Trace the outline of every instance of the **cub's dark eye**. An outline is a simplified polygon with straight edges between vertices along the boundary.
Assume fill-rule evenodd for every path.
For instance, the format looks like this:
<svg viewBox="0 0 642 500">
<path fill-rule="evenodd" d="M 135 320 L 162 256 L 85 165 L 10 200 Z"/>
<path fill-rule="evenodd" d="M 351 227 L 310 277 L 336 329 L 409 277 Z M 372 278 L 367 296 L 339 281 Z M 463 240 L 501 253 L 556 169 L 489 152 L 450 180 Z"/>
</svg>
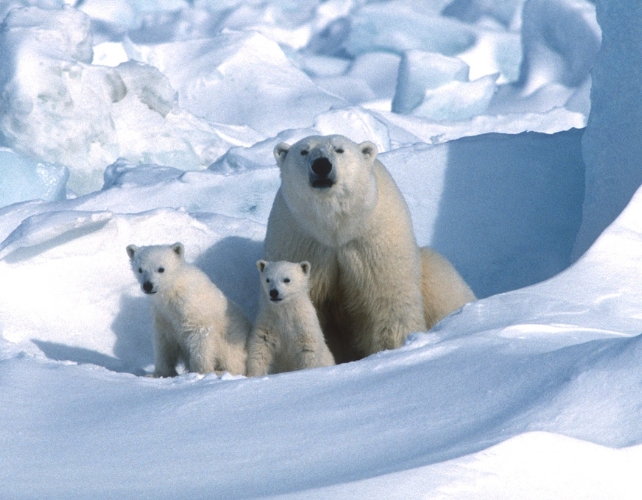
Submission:
<svg viewBox="0 0 642 500">
<path fill-rule="evenodd" d="M 335 152 L 339 154 L 340 154 L 344 153 L 344 149 L 342 148 L 335 148 Z"/>
<path fill-rule="evenodd" d="M 285 283 L 290 283 L 290 279 L 288 278 L 286 278 L 282 281 Z"/>
<path fill-rule="evenodd" d="M 301 156 L 305 156 L 308 155 L 309 152 L 307 150 L 303 150 L 300 152 Z"/>
<path fill-rule="evenodd" d="M 270 283 L 270 279 L 268 277 L 266 280 L 266 283 Z"/>
<path fill-rule="evenodd" d="M 166 270 L 162 267 L 159 267 L 158 269 L 158 273 L 162 273 Z"/>
<path fill-rule="evenodd" d="M 143 272 L 142 268 L 139 268 L 138 271 L 141 275 Z"/>
</svg>

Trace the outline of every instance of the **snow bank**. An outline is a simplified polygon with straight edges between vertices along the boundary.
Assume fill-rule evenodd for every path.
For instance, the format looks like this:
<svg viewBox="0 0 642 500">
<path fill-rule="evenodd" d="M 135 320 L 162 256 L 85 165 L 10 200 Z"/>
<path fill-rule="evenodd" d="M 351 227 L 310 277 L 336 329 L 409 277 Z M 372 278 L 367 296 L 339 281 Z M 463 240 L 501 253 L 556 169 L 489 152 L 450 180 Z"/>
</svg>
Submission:
<svg viewBox="0 0 642 500">
<path fill-rule="evenodd" d="M 448 257 L 462 274 L 478 296 L 482 297 L 526 286 L 550 278 L 571 264 L 570 254 L 581 219 L 581 206 L 584 187 L 584 170 L 580 147 L 581 129 L 553 134 L 524 133 L 519 135 L 489 134 L 455 140 L 433 147 L 422 145 L 395 150 L 380 157 L 392 172 L 410 207 L 419 244 L 433 246 Z"/>
<path fill-rule="evenodd" d="M 640 166 L 642 155 L 642 105 L 639 94 L 639 86 L 642 79 L 642 55 L 640 48 L 642 41 L 642 25 L 638 22 L 642 17 L 642 5 L 638 2 L 629 2 L 617 0 L 598 0 L 596 4 L 598 19 L 603 31 L 603 46 L 592 72 L 593 86 L 591 94 L 592 111 L 583 141 L 583 152 L 587 167 L 585 200 L 583 221 L 574 252 L 576 258 L 586 251 L 599 234 L 612 222 L 627 204 L 636 190 L 642 183 L 642 170 Z"/>
<path fill-rule="evenodd" d="M 636 394 L 641 380 L 642 320 L 638 313 L 642 292 L 634 285 L 640 276 L 642 192 L 637 195 L 623 214 L 605 233 L 587 255 L 567 271 L 542 284 L 470 304 L 440 324 L 431 334 L 412 335 L 406 346 L 352 364 L 254 379 L 188 375 L 174 379 L 154 380 L 119 372 L 132 367 L 114 359 L 113 352 L 141 356 L 133 362 L 145 362 L 143 339 L 145 332 L 130 330 L 134 320 L 143 323 L 135 282 L 121 290 L 130 307 L 121 307 L 116 330 L 122 333 L 105 354 L 98 349 L 106 341 L 85 327 L 88 348 L 54 339 L 33 340 L 49 358 L 76 362 L 56 363 L 29 354 L 4 347 L 2 401 L 21 401 L 7 406 L 0 416 L 0 434 L 11 459 L 0 472 L 0 478 L 13 498 L 51 495 L 75 498 L 119 495 L 143 498 L 184 494 L 230 498 L 321 498 L 334 495 L 353 499 L 367 492 L 380 499 L 395 485 L 406 498 L 437 498 L 469 491 L 481 500 L 519 497 L 525 481 L 533 481 L 533 493 L 571 498 L 578 490 L 599 499 L 605 488 L 628 500 L 638 493 L 639 477 L 630 463 L 638 464 L 642 438 Z M 96 262 L 119 282 L 131 273 L 124 250 L 121 265 L 116 252 L 123 241 L 150 235 L 149 227 L 162 229 L 165 237 L 190 237 L 208 243 L 215 239 L 214 226 L 229 234 L 239 230 L 232 219 L 196 220 L 184 213 L 165 211 L 133 217 L 112 217 L 104 228 L 28 257 L 44 277 L 56 271 L 62 251 L 78 263 Z M 22 265 L 18 260 L 3 259 L 0 273 Z M 220 267 L 238 248 L 218 260 L 211 253 L 206 260 Z M 191 458 L 179 461 L 167 448 L 183 450 Z M 35 388 L 56 398 L 26 397 Z M 79 283 L 93 275 L 82 268 Z M 87 324 L 100 325 L 95 316 L 87 317 Z M 80 255 L 99 252 L 100 260 Z"/>
</svg>

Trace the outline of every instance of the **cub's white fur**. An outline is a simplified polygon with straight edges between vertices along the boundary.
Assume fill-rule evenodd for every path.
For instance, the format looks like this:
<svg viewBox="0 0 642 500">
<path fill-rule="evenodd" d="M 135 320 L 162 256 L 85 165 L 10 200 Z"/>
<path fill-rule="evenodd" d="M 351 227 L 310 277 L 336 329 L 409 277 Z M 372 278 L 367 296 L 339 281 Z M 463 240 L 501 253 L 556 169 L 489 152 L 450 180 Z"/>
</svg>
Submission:
<svg viewBox="0 0 642 500">
<path fill-rule="evenodd" d="M 248 352 L 247 371 L 248 377 L 317 367 L 334 365 L 335 361 L 325 342 L 319 323 L 316 311 L 309 297 L 309 280 L 310 266 L 308 262 L 295 263 L 285 262 L 268 262 L 260 260 L 256 263 L 261 276 L 262 290 L 260 308 L 256 323 L 248 341 Z"/>
<path fill-rule="evenodd" d="M 176 367 L 179 361 L 183 362 L 188 371 L 202 373 L 217 371 L 227 371 L 233 374 L 246 374 L 246 344 L 251 325 L 236 304 L 228 300 L 220 290 L 214 285 L 203 271 L 184 261 L 184 247 L 180 242 L 173 245 L 142 246 L 128 245 L 127 250 L 134 273 L 137 277 L 143 291 L 152 298 L 155 334 L 154 338 L 155 364 L 154 377 L 168 377 L 177 375 Z"/>
</svg>

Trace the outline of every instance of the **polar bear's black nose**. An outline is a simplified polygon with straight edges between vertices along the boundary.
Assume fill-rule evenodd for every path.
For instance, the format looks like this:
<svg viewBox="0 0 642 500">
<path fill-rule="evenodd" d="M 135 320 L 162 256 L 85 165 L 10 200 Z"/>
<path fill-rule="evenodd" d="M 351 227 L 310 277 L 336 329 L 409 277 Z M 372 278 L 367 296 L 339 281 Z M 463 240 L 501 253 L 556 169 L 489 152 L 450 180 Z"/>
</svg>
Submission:
<svg viewBox="0 0 642 500">
<path fill-rule="evenodd" d="M 275 300 L 278 299 L 279 294 L 278 290 L 274 289 L 270 289 L 269 293 L 271 300 Z"/>
<path fill-rule="evenodd" d="M 320 177 L 327 177 L 332 170 L 332 164 L 326 157 L 322 157 L 317 159 L 312 163 L 311 168 L 314 173 L 315 174 Z"/>
<path fill-rule="evenodd" d="M 147 281 L 143 284 L 142 288 L 146 293 L 150 293 L 151 292 L 153 288 L 153 284 L 151 282 Z"/>
</svg>

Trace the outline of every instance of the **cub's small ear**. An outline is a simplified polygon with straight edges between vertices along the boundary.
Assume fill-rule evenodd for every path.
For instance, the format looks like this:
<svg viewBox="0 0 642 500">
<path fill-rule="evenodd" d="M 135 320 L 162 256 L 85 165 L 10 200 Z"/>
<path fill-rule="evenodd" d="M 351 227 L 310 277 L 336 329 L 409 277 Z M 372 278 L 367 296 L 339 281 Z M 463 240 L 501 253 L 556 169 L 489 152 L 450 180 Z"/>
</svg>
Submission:
<svg viewBox="0 0 642 500">
<path fill-rule="evenodd" d="M 133 245 L 128 245 L 126 248 L 127 253 L 130 259 L 133 260 L 135 253 L 139 250 L 137 246 Z"/>
<path fill-rule="evenodd" d="M 377 146 L 373 143 L 369 141 L 365 141 L 359 145 L 359 147 L 364 158 L 368 159 L 372 161 L 376 158 L 378 151 Z"/>
<path fill-rule="evenodd" d="M 256 263 L 258 269 L 261 274 L 264 270 L 267 264 L 268 263 L 264 260 L 258 260 Z"/>
<path fill-rule="evenodd" d="M 286 143 L 279 143 L 274 149 L 273 153 L 279 168 L 283 165 L 288 152 L 291 146 Z"/>
<path fill-rule="evenodd" d="M 310 271 L 311 267 L 311 265 L 308 261 L 304 261 L 300 263 L 301 268 L 304 274 L 304 275 L 308 275 Z"/>
<path fill-rule="evenodd" d="M 183 244 L 179 242 L 177 242 L 171 246 L 172 251 L 177 255 L 182 258 L 184 257 L 184 252 L 185 252 Z"/>
</svg>

